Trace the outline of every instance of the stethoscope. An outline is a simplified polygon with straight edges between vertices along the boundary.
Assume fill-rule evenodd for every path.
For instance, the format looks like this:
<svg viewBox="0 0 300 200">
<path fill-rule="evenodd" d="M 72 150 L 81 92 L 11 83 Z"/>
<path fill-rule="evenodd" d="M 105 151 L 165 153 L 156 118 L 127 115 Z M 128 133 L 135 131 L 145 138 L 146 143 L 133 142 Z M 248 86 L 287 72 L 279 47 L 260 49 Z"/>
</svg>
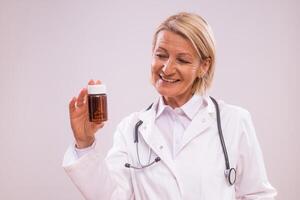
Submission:
<svg viewBox="0 0 300 200">
<path fill-rule="evenodd" d="M 210 97 L 213 102 L 215 106 L 217 118 L 217 124 L 219 136 L 222 147 L 225 160 L 225 164 L 226 168 L 224 172 L 226 178 L 229 184 L 229 185 L 233 185 L 235 183 L 236 179 L 236 170 L 235 168 L 231 168 L 230 165 L 227 151 L 222 131 L 220 116 L 220 112 L 218 104 L 216 100 L 212 97 Z M 134 142 L 136 145 L 136 149 L 139 166 L 134 166 L 128 163 L 125 164 L 125 167 L 130 168 L 136 169 L 138 170 L 146 168 L 153 165 L 153 164 L 158 162 L 162 159 L 161 158 L 157 156 L 152 162 L 150 162 L 152 151 L 150 147 L 149 146 L 148 156 L 148 160 L 147 164 L 142 164 L 140 158 L 139 154 L 138 137 L 138 130 L 140 126 L 143 122 L 144 121 L 140 120 L 136 123 L 134 131 Z M 154 104 L 152 104 L 145 110 L 149 110 L 152 106 Z"/>
</svg>

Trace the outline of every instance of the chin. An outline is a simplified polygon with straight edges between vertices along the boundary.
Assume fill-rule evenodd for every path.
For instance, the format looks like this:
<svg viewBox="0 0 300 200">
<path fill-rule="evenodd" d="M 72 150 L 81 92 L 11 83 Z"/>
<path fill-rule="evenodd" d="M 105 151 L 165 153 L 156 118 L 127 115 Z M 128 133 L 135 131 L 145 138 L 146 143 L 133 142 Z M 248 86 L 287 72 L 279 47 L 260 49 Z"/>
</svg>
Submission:
<svg viewBox="0 0 300 200">
<path fill-rule="evenodd" d="M 174 92 L 175 91 L 170 91 L 170 89 L 158 88 L 156 88 L 156 90 L 161 96 L 168 97 L 173 97 L 178 96 L 178 93 Z"/>
</svg>

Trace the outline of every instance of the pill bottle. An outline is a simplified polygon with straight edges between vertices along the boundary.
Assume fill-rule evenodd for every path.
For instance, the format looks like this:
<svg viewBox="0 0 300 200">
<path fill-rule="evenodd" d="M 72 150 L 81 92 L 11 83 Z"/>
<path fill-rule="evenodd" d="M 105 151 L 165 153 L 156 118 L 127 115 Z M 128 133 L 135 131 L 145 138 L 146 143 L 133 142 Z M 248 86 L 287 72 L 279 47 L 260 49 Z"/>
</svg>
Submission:
<svg viewBox="0 0 300 200">
<path fill-rule="evenodd" d="M 105 121 L 107 121 L 108 117 L 107 108 L 107 103 L 106 86 L 102 84 L 97 84 L 95 85 L 88 85 L 88 103 L 89 117 L 89 121 L 92 122 L 100 124 L 101 123 Z"/>
</svg>

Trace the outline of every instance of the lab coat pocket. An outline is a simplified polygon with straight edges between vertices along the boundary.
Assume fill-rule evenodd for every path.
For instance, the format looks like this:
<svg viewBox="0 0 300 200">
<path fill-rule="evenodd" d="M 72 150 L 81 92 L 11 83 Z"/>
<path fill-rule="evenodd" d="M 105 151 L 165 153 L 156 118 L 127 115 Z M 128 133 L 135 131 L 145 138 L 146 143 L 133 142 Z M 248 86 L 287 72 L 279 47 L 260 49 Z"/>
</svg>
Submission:
<svg viewBox="0 0 300 200">
<path fill-rule="evenodd" d="M 174 195 L 178 193 L 176 188 L 178 188 L 175 177 L 173 175 L 169 168 L 165 165 L 165 164 L 162 160 L 146 168 L 139 170 L 135 170 L 134 173 L 135 181 L 137 186 L 140 193 L 143 198 L 141 199 L 174 199 Z M 174 188 L 171 193 L 170 188 Z M 156 157 L 150 159 L 152 159 L 152 160 Z M 155 197 L 157 198 L 152 198 Z"/>
<path fill-rule="evenodd" d="M 203 181 L 201 184 L 203 188 L 202 188 L 205 192 L 205 199 L 215 199 L 234 200 L 235 198 L 235 191 L 234 186 L 231 186 L 228 181 L 225 175 L 225 164 L 224 157 L 222 152 L 219 152 L 217 158 L 222 162 L 216 162 L 208 168 L 206 169 L 207 173 L 206 172 L 203 176 L 202 182 Z M 234 154 L 230 154 L 231 156 Z"/>
</svg>

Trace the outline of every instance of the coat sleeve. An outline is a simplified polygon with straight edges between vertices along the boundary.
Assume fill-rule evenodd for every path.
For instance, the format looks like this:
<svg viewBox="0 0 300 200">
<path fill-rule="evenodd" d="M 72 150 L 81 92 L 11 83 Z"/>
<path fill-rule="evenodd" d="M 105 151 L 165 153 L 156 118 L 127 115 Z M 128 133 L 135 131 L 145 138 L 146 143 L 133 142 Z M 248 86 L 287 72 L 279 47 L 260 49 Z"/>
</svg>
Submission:
<svg viewBox="0 0 300 200">
<path fill-rule="evenodd" d="M 130 170 L 124 167 L 124 163 L 128 162 L 126 143 L 122 131 L 126 122 L 123 120 L 119 125 L 114 135 L 113 146 L 108 153 L 104 160 L 95 149 L 91 149 L 86 155 L 78 159 L 74 153 L 74 147 L 69 147 L 64 157 L 63 167 L 70 178 L 86 199 L 93 200 L 109 199 L 114 200 L 127 200 L 134 199 L 130 173 Z"/>
<path fill-rule="evenodd" d="M 235 186 L 237 198 L 239 200 L 273 200 L 276 195 L 276 191 L 271 185 L 268 180 L 263 159 L 263 155 L 258 142 L 253 124 L 249 113 L 246 111 L 242 113 L 241 124 L 241 129 L 240 133 L 242 134 L 240 138 L 239 145 L 239 157 L 237 165 L 237 180 Z"/>
</svg>

